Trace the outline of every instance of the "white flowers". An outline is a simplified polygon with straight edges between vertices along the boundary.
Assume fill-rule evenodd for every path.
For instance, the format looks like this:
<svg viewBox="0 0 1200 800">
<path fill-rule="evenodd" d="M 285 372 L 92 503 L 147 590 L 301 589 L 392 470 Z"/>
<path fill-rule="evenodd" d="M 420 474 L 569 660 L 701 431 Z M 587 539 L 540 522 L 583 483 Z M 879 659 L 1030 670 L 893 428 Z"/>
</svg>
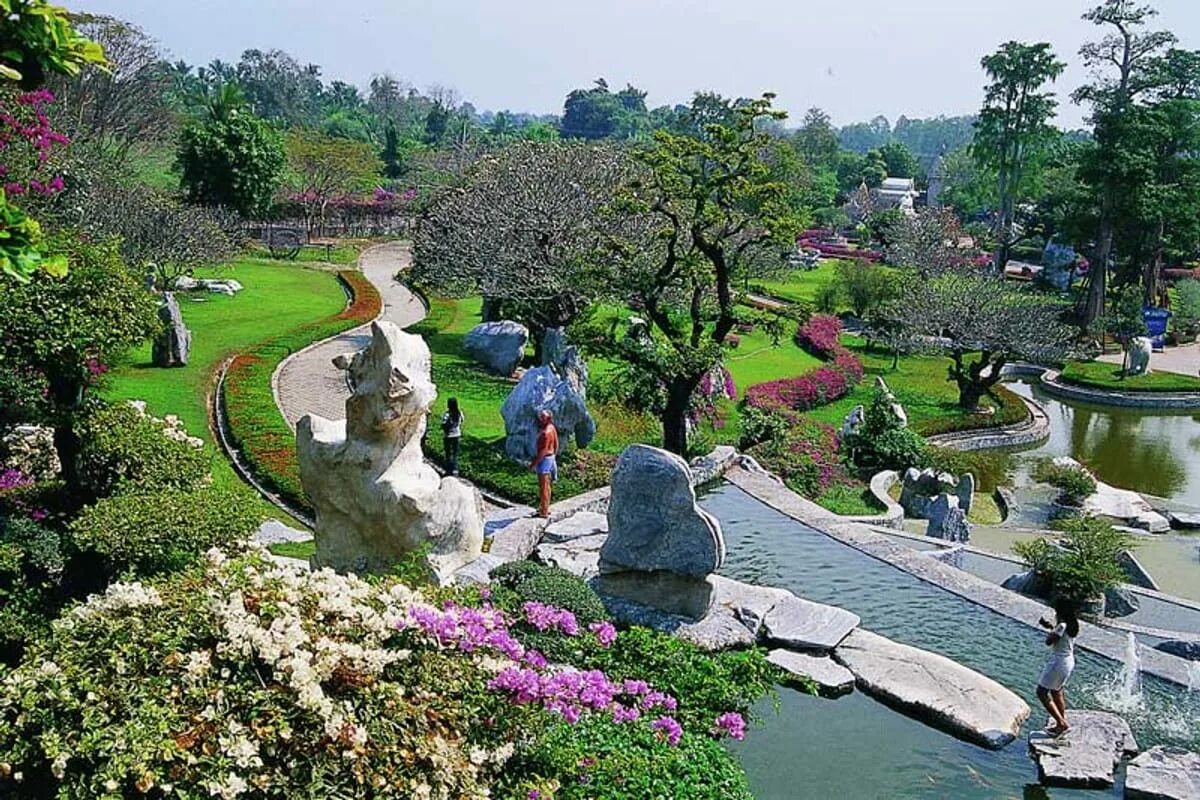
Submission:
<svg viewBox="0 0 1200 800">
<path fill-rule="evenodd" d="M 146 607 L 158 607 L 162 605 L 161 597 L 155 589 L 143 586 L 140 582 L 124 583 L 117 582 L 110 585 L 103 595 L 90 595 L 86 603 L 74 608 L 64 619 L 68 620 L 85 621 L 98 616 L 119 615 L 123 612 Z"/>
<path fill-rule="evenodd" d="M 211 796 L 219 797 L 223 800 L 233 800 L 248 790 L 248 783 L 234 772 L 230 772 L 223 780 L 219 782 L 213 781 L 208 784 L 208 790 Z"/>
<path fill-rule="evenodd" d="M 193 683 L 201 680 L 211 671 L 211 652 L 207 650 L 195 651 L 188 654 L 185 664 L 185 674 L 188 681 Z"/>
<path fill-rule="evenodd" d="M 57 779 L 61 781 L 65 774 L 67 764 L 70 758 L 70 753 L 64 751 L 57 755 L 51 764 L 51 773 Z"/>
</svg>

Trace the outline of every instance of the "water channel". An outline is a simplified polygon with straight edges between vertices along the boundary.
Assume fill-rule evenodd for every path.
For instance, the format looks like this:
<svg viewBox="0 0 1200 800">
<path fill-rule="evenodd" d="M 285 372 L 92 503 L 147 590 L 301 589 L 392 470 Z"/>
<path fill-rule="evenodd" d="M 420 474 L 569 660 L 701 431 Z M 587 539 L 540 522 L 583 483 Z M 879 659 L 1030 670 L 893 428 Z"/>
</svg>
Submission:
<svg viewBox="0 0 1200 800">
<path fill-rule="evenodd" d="M 886 707 L 857 692 L 839 700 L 818 699 L 781 688 L 778 714 L 768 701 L 759 710 L 764 722 L 738 750 L 756 796 L 768 800 L 802 797 L 887 798 L 1087 798 L 1120 797 L 1120 786 L 1109 792 L 1076 792 L 1036 786 L 1036 772 L 1021 738 L 999 752 L 986 751 L 939 732 Z M 807 598 L 849 609 L 861 616 L 863 626 L 901 642 L 941 653 L 1005 684 L 1038 709 L 1032 690 L 1046 653 L 1038 632 L 958 597 L 839 542 L 768 507 L 730 484 L 722 484 L 705 495 L 701 505 L 721 519 L 729 555 L 722 573 L 744 581 L 787 588 Z M 1073 706 L 1116 710 L 1129 720 L 1143 748 L 1160 742 L 1200 748 L 1200 694 L 1146 677 L 1141 695 L 1133 698 L 1123 691 L 1120 664 L 1083 652 L 1068 697 Z M 1029 725 L 1042 726 L 1045 714 L 1036 709 Z"/>
</svg>

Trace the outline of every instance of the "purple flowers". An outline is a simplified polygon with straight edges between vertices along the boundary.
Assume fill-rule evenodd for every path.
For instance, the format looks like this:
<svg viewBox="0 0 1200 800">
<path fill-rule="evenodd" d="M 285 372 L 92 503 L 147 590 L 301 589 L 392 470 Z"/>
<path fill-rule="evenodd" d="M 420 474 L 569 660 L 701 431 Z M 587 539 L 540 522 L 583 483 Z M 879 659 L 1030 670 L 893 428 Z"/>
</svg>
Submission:
<svg viewBox="0 0 1200 800">
<path fill-rule="evenodd" d="M 718 736 L 727 735 L 736 740 L 744 740 L 746 729 L 746 723 L 741 714 L 734 712 L 728 712 L 718 716 L 715 721 L 712 733 Z"/>
<path fill-rule="evenodd" d="M 32 478 L 19 470 L 15 469 L 5 469 L 0 474 L 0 490 L 19 488 L 31 486 L 34 482 Z"/>
<path fill-rule="evenodd" d="M 678 744 L 682 735 L 682 726 L 673 718 L 669 716 L 663 716 L 651 723 L 651 728 L 655 731 L 663 735 L 668 743 L 673 746 Z"/>
<path fill-rule="evenodd" d="M 803 325 L 799 329 L 796 336 L 797 342 L 801 347 L 817 356 L 827 358 L 833 356 L 840 346 L 841 323 L 838 318 L 827 314 L 815 314 Z"/>
<path fill-rule="evenodd" d="M 610 623 L 606 621 L 598 621 L 590 624 L 589 629 L 596 637 L 598 643 L 601 647 L 606 649 L 611 646 L 616 639 L 617 635 L 615 627 Z"/>
<path fill-rule="evenodd" d="M 856 356 L 840 344 L 841 322 L 831 315 L 815 315 L 797 331 L 796 340 L 801 347 L 823 358 L 832 359 L 832 364 L 811 370 L 799 376 L 757 384 L 747 389 L 746 402 L 750 405 L 769 411 L 793 410 L 806 411 L 842 398 L 862 379 L 863 365 Z"/>
<path fill-rule="evenodd" d="M 568 636 L 577 636 L 579 632 L 578 623 L 573 613 L 564 609 L 559 609 L 549 605 L 537 602 L 526 602 L 523 607 L 527 622 L 541 632 L 557 629 Z"/>
</svg>

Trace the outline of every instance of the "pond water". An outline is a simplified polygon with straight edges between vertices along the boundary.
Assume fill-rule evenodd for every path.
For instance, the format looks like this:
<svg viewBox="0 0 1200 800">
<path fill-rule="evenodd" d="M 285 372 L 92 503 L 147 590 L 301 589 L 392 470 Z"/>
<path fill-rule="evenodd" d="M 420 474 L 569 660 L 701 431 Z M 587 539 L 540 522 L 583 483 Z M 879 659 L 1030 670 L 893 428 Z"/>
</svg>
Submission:
<svg viewBox="0 0 1200 800">
<path fill-rule="evenodd" d="M 1070 792 L 1036 787 L 1036 771 L 1022 738 L 997 753 L 972 746 L 908 718 L 858 693 L 832 702 L 781 689 L 778 715 L 768 702 L 760 709 L 765 725 L 753 731 L 737 749 L 757 797 L 767 800 L 801 797 L 892 798 L 1001 798 L 1120 797 L 1119 789 L 1112 792 Z M 1040 727 L 1046 720 L 1032 692 L 1047 651 L 1038 632 L 956 596 L 830 538 L 771 509 L 735 487 L 725 483 L 704 496 L 701 504 L 721 520 L 727 544 L 727 562 L 721 573 L 744 581 L 787 588 L 812 600 L 834 604 L 858 613 L 865 627 L 896 640 L 943 654 L 999 681 L 1025 698 L 1035 710 L 1029 724 Z M 1143 747 L 1162 742 L 1200 748 L 1200 697 L 1161 681 L 1146 678 L 1140 703 L 1120 710 L 1129 719 Z M 1074 706 L 1117 709 L 1122 705 L 1119 664 L 1081 652 L 1068 700 Z"/>
<path fill-rule="evenodd" d="M 1071 456 L 1090 467 L 1101 480 L 1112 485 L 1200 507 L 1200 416 L 1193 412 L 1173 413 L 1156 410 L 1144 410 L 1094 406 L 1075 402 L 1068 403 L 1048 395 L 1037 385 L 1021 380 L 1007 384 L 1014 392 L 1033 399 L 1044 408 L 1050 420 L 1051 434 L 1049 441 L 1034 450 L 1027 451 L 1032 455 Z"/>
</svg>

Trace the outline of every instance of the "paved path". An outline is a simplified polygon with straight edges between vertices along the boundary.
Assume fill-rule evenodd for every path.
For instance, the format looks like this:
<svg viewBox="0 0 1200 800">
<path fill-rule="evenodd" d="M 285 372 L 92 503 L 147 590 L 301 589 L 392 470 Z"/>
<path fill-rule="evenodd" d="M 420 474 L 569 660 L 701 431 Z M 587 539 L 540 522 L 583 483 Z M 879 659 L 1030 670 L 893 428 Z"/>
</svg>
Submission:
<svg viewBox="0 0 1200 800">
<path fill-rule="evenodd" d="M 309 412 L 332 420 L 345 417 L 344 403 L 349 393 L 344 381 L 344 372 L 332 366 L 332 359 L 341 354 L 361 349 L 369 343 L 369 326 L 365 325 L 296 353 L 284 361 L 277 370 L 272 381 L 276 402 L 289 425 L 294 429 L 298 420 Z M 369 248 L 360 255 L 359 265 L 366 278 L 378 288 L 384 306 L 379 318 L 406 327 L 420 321 L 426 313 L 422 302 L 408 289 L 394 280 L 394 274 L 411 265 L 411 252 L 406 242 L 391 242 Z"/>
<path fill-rule="evenodd" d="M 1162 352 L 1156 352 L 1151 355 L 1150 365 L 1151 371 L 1175 373 L 1195 377 L 1200 373 L 1200 342 L 1177 347 L 1168 347 Z M 1123 353 L 1101 355 L 1098 360 L 1120 366 L 1123 362 Z"/>
</svg>

